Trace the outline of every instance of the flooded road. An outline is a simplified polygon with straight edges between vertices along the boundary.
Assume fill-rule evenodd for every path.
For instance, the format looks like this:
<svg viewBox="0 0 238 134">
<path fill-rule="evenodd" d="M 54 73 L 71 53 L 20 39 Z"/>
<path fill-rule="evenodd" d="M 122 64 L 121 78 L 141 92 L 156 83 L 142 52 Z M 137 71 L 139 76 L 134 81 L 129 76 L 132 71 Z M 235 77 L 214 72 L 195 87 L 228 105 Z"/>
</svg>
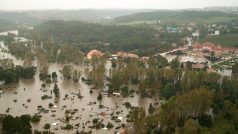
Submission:
<svg viewBox="0 0 238 134">
<path fill-rule="evenodd" d="M 52 93 L 51 95 L 51 89 L 52 91 L 55 83 L 47 84 L 45 88 L 41 88 L 43 83 L 39 78 L 39 71 L 37 71 L 34 79 L 26 80 L 21 80 L 16 84 L 9 85 L 3 88 L 3 93 L 0 97 L 0 114 L 10 114 L 14 116 L 19 116 L 24 114 L 28 114 L 32 115 L 40 113 L 42 117 L 40 123 L 32 123 L 33 130 L 44 130 L 43 127 L 45 123 L 51 124 L 55 122 L 59 122 L 59 124 L 55 126 L 51 125 L 50 131 L 54 132 L 56 134 L 74 134 L 78 128 L 79 132 L 80 131 L 85 130 L 87 131 L 92 130 L 92 133 L 105 134 L 110 134 L 114 133 L 116 127 L 121 126 L 122 123 L 126 123 L 126 116 L 129 111 L 122 103 L 129 102 L 134 106 L 144 107 L 148 111 L 149 104 L 156 102 L 155 99 L 146 98 L 142 98 L 138 95 L 134 94 L 135 97 L 121 98 L 123 97 L 111 97 L 103 96 L 103 99 L 100 101 L 97 100 L 98 93 L 103 91 L 98 89 L 94 89 L 92 94 L 89 93 L 91 87 L 80 81 L 77 83 L 75 83 L 71 80 L 63 80 L 59 70 L 63 69 L 63 65 L 54 63 L 51 64 L 49 64 L 49 68 L 48 70 L 49 74 L 56 72 L 58 76 L 58 84 L 60 91 L 60 96 L 57 100 Z M 106 130 L 107 129 L 99 129 L 99 130 L 87 128 L 92 125 L 92 119 L 99 118 L 103 120 L 103 124 L 107 125 L 108 121 L 114 124 L 114 128 Z M 69 124 L 73 125 L 75 129 L 69 130 L 61 129 L 61 126 L 65 126 L 67 124 L 64 122 L 65 118 L 66 109 L 71 111 L 69 115 L 71 118 Z M 8 58 L 13 59 L 15 65 L 23 65 L 23 61 L 16 58 L 10 54 L 0 51 L 0 59 Z M 114 113 L 114 115 L 119 117 L 123 117 L 122 121 L 117 123 L 111 120 L 111 115 L 109 115 Z M 52 96 L 51 99 L 42 100 L 41 97 L 44 95 Z M 1 40 L 0 44 L 2 49 L 8 50 Z M 57 107 L 53 108 L 49 108 L 49 103 L 53 103 Z M 82 71 L 85 69 L 85 66 L 76 67 Z M 45 109 L 43 112 L 39 112 L 38 108 L 42 107 Z M 98 105 L 104 105 L 104 108 L 100 109 Z M 138 86 L 131 85 L 130 87 L 136 88 Z M 83 98 L 78 98 L 78 92 L 82 97 Z M 9 113 L 5 112 L 10 108 Z M 101 115 L 102 111 L 106 115 Z M 7 32 L 2 32 L 0 35 L 5 33 Z M 79 127 L 75 125 L 79 123 Z M 37 65 L 35 60 L 34 64 Z M 15 31 L 16 34 L 19 33 Z"/>
</svg>

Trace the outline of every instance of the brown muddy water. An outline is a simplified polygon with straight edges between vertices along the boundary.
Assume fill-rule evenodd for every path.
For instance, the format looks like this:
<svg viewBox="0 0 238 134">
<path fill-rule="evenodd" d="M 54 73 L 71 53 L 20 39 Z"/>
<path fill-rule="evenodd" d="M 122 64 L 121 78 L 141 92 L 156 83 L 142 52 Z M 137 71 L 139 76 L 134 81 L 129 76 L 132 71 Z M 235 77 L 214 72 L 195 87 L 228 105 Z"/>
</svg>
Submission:
<svg viewBox="0 0 238 134">
<path fill-rule="evenodd" d="M 97 100 L 98 93 L 103 91 L 98 89 L 94 89 L 92 94 L 89 93 L 91 87 L 80 81 L 77 84 L 69 80 L 63 80 L 61 76 L 59 70 L 63 69 L 63 65 L 57 64 L 51 64 L 50 63 L 48 73 L 57 72 L 58 78 L 58 85 L 60 89 L 60 96 L 57 100 L 52 93 L 51 95 L 51 89 L 53 91 L 54 83 L 47 85 L 44 89 L 40 86 L 44 83 L 39 80 L 39 74 L 38 70 L 34 79 L 26 80 L 20 80 L 19 83 L 10 85 L 6 87 L 4 87 L 2 96 L 0 94 L 0 114 L 10 114 L 14 116 L 19 116 L 24 114 L 28 114 L 33 115 L 39 113 L 38 106 L 42 106 L 46 111 L 49 110 L 49 111 L 45 113 L 41 112 L 42 117 L 40 123 L 32 123 L 32 130 L 44 130 L 43 127 L 45 123 L 51 124 L 50 131 L 54 132 L 56 134 L 74 134 L 78 128 L 79 131 L 85 130 L 87 131 L 92 130 L 92 133 L 105 134 L 111 134 L 115 132 L 115 128 L 123 123 L 126 123 L 126 116 L 129 111 L 123 104 L 125 102 L 130 102 L 133 106 L 144 107 L 147 111 L 150 103 L 154 103 L 159 101 L 157 98 L 157 100 L 149 98 L 142 98 L 138 95 L 134 94 L 135 97 L 121 98 L 123 97 L 111 97 L 103 96 L 102 102 Z M 87 128 L 92 125 L 92 119 L 97 118 L 103 119 L 103 123 L 106 125 L 109 121 L 114 124 L 114 128 L 110 129 L 99 129 L 99 130 Z M 73 125 L 75 129 L 69 130 L 64 130 L 60 127 L 67 125 L 64 122 L 66 109 L 71 110 L 77 109 L 74 115 L 68 114 L 72 117 L 68 123 Z M 10 58 L 14 60 L 15 65 L 22 65 L 23 61 L 15 58 L 15 57 L 8 53 L 0 52 L 0 59 L 6 58 Z M 117 123 L 111 120 L 110 114 L 114 112 L 114 116 L 123 117 L 121 122 Z M 53 97 L 50 99 L 43 100 L 40 98 L 44 95 L 48 95 Z M 49 103 L 53 103 L 57 108 L 49 108 Z M 1 48 L 8 49 L 4 45 L 2 41 L 0 42 Z M 83 66 L 78 66 L 76 67 L 83 71 L 85 67 Z M 102 109 L 99 109 L 99 103 L 106 107 Z M 138 87 L 134 85 L 130 85 L 129 87 L 135 89 Z M 79 92 L 83 98 L 79 99 L 77 95 Z M 60 123 L 56 126 L 52 125 L 55 121 Z M 101 112 L 105 112 L 107 114 L 104 116 L 100 115 Z M 74 126 L 79 123 L 79 127 Z M 5 111 L 10 108 L 8 113 Z M 110 66 L 109 62 L 106 66 Z M 120 112 L 117 116 L 116 112 Z M 37 66 L 36 62 L 33 63 Z M 65 97 L 66 94 L 69 97 Z M 89 121 L 91 123 L 85 123 Z M 6 32 L 0 34 L 5 34 Z M 16 34 L 18 33 L 14 31 Z M 92 103 L 96 102 L 96 104 Z M 130 124 L 126 125 L 130 126 Z"/>
</svg>

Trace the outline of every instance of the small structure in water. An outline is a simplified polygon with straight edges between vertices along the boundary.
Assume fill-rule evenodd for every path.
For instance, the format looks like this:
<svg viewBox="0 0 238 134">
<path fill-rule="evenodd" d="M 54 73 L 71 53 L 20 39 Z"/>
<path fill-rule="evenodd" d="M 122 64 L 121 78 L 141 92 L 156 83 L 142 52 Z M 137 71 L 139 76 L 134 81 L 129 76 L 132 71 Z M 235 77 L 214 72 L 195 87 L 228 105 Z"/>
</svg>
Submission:
<svg viewBox="0 0 238 134">
<path fill-rule="evenodd" d="M 53 126 L 55 126 L 59 124 L 59 122 L 56 122 L 52 123 Z"/>
<path fill-rule="evenodd" d="M 113 95 L 118 96 L 120 96 L 120 93 L 114 92 L 113 91 Z"/>
</svg>

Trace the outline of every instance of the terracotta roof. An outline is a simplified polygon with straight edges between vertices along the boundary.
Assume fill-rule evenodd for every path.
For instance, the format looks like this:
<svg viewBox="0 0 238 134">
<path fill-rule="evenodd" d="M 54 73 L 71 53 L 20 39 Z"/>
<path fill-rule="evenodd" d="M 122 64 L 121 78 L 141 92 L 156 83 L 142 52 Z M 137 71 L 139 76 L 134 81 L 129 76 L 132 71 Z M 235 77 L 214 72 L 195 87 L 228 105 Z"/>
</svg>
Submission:
<svg viewBox="0 0 238 134">
<path fill-rule="evenodd" d="M 87 57 L 88 59 L 92 59 L 94 57 L 99 57 L 103 55 L 103 53 L 101 51 L 97 50 L 91 50 L 87 55 Z"/>
<path fill-rule="evenodd" d="M 119 51 L 118 53 L 117 51 L 117 56 L 120 57 L 129 58 L 127 57 L 132 58 L 138 58 L 138 56 L 136 54 L 123 52 Z"/>
</svg>

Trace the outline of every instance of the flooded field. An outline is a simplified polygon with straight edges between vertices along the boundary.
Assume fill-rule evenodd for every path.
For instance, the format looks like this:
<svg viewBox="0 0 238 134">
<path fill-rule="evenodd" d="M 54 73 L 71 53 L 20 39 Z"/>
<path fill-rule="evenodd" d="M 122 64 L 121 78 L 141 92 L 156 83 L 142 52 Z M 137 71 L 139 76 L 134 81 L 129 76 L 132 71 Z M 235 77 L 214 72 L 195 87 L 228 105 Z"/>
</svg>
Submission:
<svg viewBox="0 0 238 134">
<path fill-rule="evenodd" d="M 94 89 L 92 94 L 89 93 L 91 87 L 80 81 L 77 83 L 75 83 L 71 80 L 64 80 L 61 75 L 59 71 L 63 68 L 63 65 L 54 63 L 49 65 L 48 73 L 57 72 L 58 78 L 58 84 L 60 91 L 60 96 L 57 100 L 51 92 L 52 91 L 55 83 L 47 84 L 45 88 L 41 88 L 43 83 L 39 78 L 39 71 L 37 71 L 34 79 L 26 80 L 20 80 L 19 83 L 6 86 L 3 87 L 3 94 L 0 95 L 0 114 L 10 114 L 14 116 L 20 116 L 18 115 L 28 114 L 32 115 L 36 114 L 40 114 L 42 117 L 40 122 L 36 124 L 32 124 L 33 130 L 44 130 L 43 127 L 45 123 L 51 124 L 50 130 L 56 134 L 60 134 L 64 133 L 71 134 L 75 133 L 77 129 L 80 131 L 85 130 L 87 131 L 92 130 L 93 133 L 108 134 L 114 133 L 116 127 L 121 125 L 122 123 L 126 123 L 126 116 L 130 110 L 122 104 L 126 102 L 130 102 L 132 106 L 144 107 L 147 111 L 150 103 L 159 102 L 153 98 L 142 98 L 135 93 L 133 97 L 124 98 L 120 97 L 113 96 L 109 97 L 104 95 L 101 101 L 97 100 L 98 93 L 103 91 L 100 89 Z M 105 125 L 109 122 L 114 123 L 114 128 L 110 129 L 99 129 L 99 130 L 87 128 L 92 125 L 92 119 L 95 118 L 102 119 Z M 23 61 L 16 58 L 10 54 L 0 51 L 0 59 L 7 58 L 13 59 L 15 65 L 22 65 Z M 61 129 L 61 126 L 66 126 L 65 120 L 65 116 L 66 110 L 69 111 L 69 115 L 71 118 L 69 124 L 73 125 L 75 129 L 67 130 Z M 121 117 L 121 122 L 115 122 L 111 120 L 112 114 L 116 116 Z M 52 96 L 52 98 L 44 100 L 40 99 L 44 95 Z M 8 50 L 1 40 L 0 44 L 2 49 Z M 129 88 L 131 89 L 135 89 L 138 87 L 135 85 L 130 85 Z M 82 71 L 86 68 L 83 66 L 76 66 Z M 49 103 L 53 103 L 55 107 L 49 108 Z M 0 33 L 0 35 L 6 34 L 6 32 Z M 103 108 L 99 108 L 99 105 L 103 105 Z M 52 124 L 58 122 L 60 123 L 58 125 Z M 35 60 L 33 65 L 37 65 Z M 110 66 L 110 62 L 109 62 L 107 66 Z M 18 33 L 15 31 L 16 35 Z M 128 127 L 130 124 L 127 124 Z"/>
</svg>

